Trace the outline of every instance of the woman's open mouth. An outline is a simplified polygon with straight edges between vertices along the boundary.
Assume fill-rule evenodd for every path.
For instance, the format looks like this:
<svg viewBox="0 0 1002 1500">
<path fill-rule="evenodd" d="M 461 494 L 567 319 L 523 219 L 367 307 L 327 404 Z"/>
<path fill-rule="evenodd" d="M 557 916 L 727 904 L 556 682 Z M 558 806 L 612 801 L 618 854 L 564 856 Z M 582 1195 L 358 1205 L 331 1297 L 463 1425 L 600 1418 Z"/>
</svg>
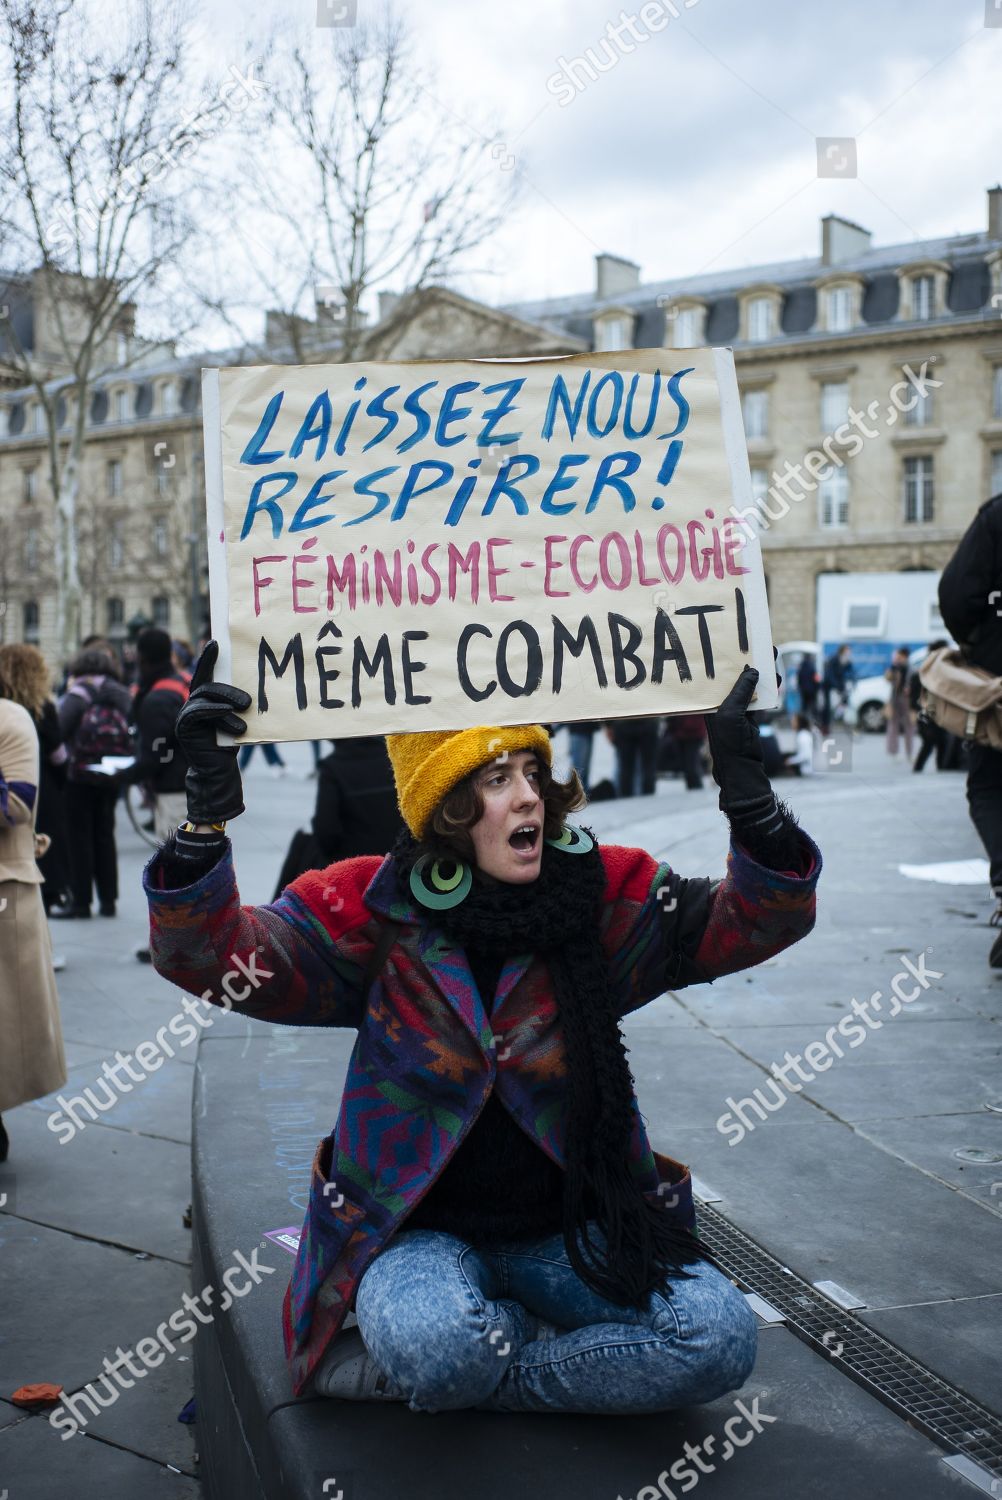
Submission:
<svg viewBox="0 0 1002 1500">
<path fill-rule="evenodd" d="M 530 823 L 525 823 L 514 830 L 509 839 L 509 843 L 515 853 L 527 860 L 534 858 L 539 851 L 540 843 L 540 830 L 537 825 Z"/>
</svg>

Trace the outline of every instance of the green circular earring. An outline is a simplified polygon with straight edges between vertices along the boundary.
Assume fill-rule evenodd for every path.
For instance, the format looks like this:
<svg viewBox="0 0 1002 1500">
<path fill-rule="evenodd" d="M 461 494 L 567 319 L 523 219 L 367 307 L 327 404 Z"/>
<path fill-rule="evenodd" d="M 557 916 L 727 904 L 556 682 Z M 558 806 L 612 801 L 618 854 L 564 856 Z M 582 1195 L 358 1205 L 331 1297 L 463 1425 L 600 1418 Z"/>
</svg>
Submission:
<svg viewBox="0 0 1002 1500">
<path fill-rule="evenodd" d="M 409 881 L 410 889 L 416 901 L 427 908 L 442 910 L 457 906 L 468 894 L 472 886 L 472 871 L 466 863 L 457 859 L 438 859 L 430 854 L 424 854 L 418 859 L 412 868 Z"/>
<path fill-rule="evenodd" d="M 558 838 L 544 840 L 547 844 L 566 853 L 577 854 L 585 854 L 595 847 L 594 841 L 588 833 L 583 829 L 571 824 L 565 823 Z"/>
</svg>

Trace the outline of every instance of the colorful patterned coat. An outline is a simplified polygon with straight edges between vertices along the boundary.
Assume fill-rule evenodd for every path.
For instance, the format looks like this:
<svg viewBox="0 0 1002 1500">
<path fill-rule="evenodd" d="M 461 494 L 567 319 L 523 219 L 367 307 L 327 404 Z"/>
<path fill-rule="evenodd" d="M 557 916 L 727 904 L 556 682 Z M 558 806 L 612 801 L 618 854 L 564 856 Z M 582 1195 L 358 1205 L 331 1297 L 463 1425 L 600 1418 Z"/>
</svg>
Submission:
<svg viewBox="0 0 1002 1500">
<path fill-rule="evenodd" d="M 301 876 L 269 907 L 240 906 L 229 844 L 216 867 L 185 890 L 159 890 L 158 856 L 148 866 L 144 882 L 150 905 L 152 958 L 158 972 L 184 989 L 255 1018 L 296 1025 L 345 1026 L 358 1029 L 334 1131 L 317 1147 L 304 1229 L 284 1306 L 284 1333 L 295 1393 L 300 1394 L 351 1307 L 361 1275 L 402 1225 L 471 1129 L 493 1087 L 518 1124 L 563 1168 L 565 1053 L 546 964 L 531 954 L 513 955 L 503 965 L 494 999 L 480 995 L 463 950 L 452 946 L 425 909 L 399 896 L 391 857 L 359 856 Z M 679 982 L 678 936 L 695 904 L 706 918 L 694 957 L 681 978 L 708 980 L 758 963 L 801 939 L 813 926 L 820 852 L 803 833 L 798 871 L 782 873 L 763 868 L 732 843 L 726 878 L 715 885 L 683 881 L 641 849 L 601 845 L 607 880 L 600 930 L 620 1015 L 630 1013 Z M 629 1167 L 645 1194 L 692 1229 L 696 1226 L 688 1168 L 651 1149 L 635 1096 Z M 404 925 L 362 1009 L 362 980 L 384 917 Z M 671 879 L 671 897 L 658 897 Z"/>
</svg>

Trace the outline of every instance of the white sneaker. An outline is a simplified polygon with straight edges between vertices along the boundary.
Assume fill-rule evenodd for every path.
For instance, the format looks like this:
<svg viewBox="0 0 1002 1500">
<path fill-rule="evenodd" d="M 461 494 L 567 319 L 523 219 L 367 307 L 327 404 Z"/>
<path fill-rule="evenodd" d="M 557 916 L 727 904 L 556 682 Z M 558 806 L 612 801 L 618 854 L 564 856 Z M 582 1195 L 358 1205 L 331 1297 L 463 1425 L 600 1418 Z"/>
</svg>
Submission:
<svg viewBox="0 0 1002 1500">
<path fill-rule="evenodd" d="M 272 779 L 280 779 L 285 777 L 286 773 L 286 767 L 276 765 L 269 768 Z"/>
<path fill-rule="evenodd" d="M 313 1380 L 313 1388 L 317 1394 L 339 1399 L 361 1401 L 381 1400 L 402 1401 L 408 1398 L 373 1361 L 356 1326 L 339 1333 L 331 1350 L 320 1364 Z"/>
<path fill-rule="evenodd" d="M 66 960 L 64 955 L 52 954 L 52 964 L 54 972 L 60 972 L 66 969 Z"/>
</svg>

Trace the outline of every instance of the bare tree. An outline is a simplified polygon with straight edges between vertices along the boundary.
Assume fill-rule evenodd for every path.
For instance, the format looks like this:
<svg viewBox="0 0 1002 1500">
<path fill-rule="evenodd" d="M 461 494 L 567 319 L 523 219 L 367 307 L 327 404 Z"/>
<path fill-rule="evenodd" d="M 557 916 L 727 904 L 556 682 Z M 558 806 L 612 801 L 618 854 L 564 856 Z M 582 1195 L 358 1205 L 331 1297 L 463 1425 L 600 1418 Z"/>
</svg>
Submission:
<svg viewBox="0 0 1002 1500">
<path fill-rule="evenodd" d="M 494 234 L 512 210 L 520 185 L 491 132 L 469 125 L 433 98 L 432 79 L 417 57 L 405 24 L 387 9 L 381 18 L 349 28 L 317 28 L 290 46 L 277 39 L 268 59 L 272 168 L 262 173 L 257 162 L 249 164 L 242 198 L 248 210 L 232 228 L 247 252 L 252 306 L 269 308 L 266 343 L 282 338 L 295 361 L 364 358 L 369 321 L 367 305 L 379 289 L 413 292 L 468 268 L 468 256 Z M 237 329 L 233 263 L 227 262 L 225 291 L 213 301 L 213 311 Z"/>
<path fill-rule="evenodd" d="M 31 387 L 44 412 L 48 476 L 56 503 L 55 549 L 61 652 L 68 655 L 78 640 L 82 604 L 76 512 L 91 383 L 103 370 L 140 359 L 152 349 L 134 338 L 135 299 L 164 284 L 195 233 L 190 183 L 179 167 L 198 144 L 199 122 L 185 112 L 187 11 L 174 4 L 127 3 L 88 10 L 85 0 L 0 0 L 0 243 L 24 270 L 8 284 L 5 363 Z M 15 305 L 30 294 L 34 313 L 34 338 L 19 337 Z M 170 327 L 172 339 L 186 331 L 178 321 L 176 286 Z"/>
</svg>

